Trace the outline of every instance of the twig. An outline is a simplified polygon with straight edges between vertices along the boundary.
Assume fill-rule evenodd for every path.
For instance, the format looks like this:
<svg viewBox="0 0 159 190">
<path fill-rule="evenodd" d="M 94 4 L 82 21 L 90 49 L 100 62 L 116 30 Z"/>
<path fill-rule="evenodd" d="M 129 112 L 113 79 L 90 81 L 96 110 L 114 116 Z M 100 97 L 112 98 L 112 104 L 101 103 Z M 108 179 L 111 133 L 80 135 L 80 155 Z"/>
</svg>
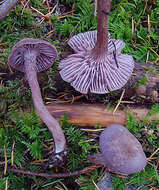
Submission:
<svg viewBox="0 0 159 190">
<path fill-rule="evenodd" d="M 7 167 L 7 157 L 5 147 L 4 145 L 4 151 L 5 163 L 4 171 L 4 175 L 6 175 Z"/>
<path fill-rule="evenodd" d="M 11 159 L 11 166 L 15 165 L 14 164 L 14 151 L 15 141 L 14 141 L 12 146 Z"/>
<path fill-rule="evenodd" d="M 125 92 L 125 89 L 124 89 L 118 102 L 113 112 L 113 115 L 115 113 L 119 106 L 121 102 Z"/>
<path fill-rule="evenodd" d="M 135 28 L 135 23 L 133 17 L 132 18 L 132 36 L 134 34 Z"/>
<path fill-rule="evenodd" d="M 159 151 L 159 147 L 157 150 L 153 152 L 149 158 L 147 158 L 147 160 L 151 160 L 151 158 Z"/>
<path fill-rule="evenodd" d="M 25 9 L 29 3 L 30 0 L 28 0 L 24 5 L 22 2 L 23 7 L 22 12 L 22 16 L 23 14 Z"/>
<path fill-rule="evenodd" d="M 79 129 L 82 131 L 91 132 L 100 132 L 104 130 L 105 129 L 81 129 L 83 128 Z"/>
<path fill-rule="evenodd" d="M 139 190 L 145 186 L 143 184 L 139 186 L 136 190 Z"/>
<path fill-rule="evenodd" d="M 135 102 L 131 101 L 122 101 L 119 103 L 124 103 L 131 104 L 135 104 Z"/>
<path fill-rule="evenodd" d="M 148 29 L 150 32 L 151 28 L 150 17 L 148 13 L 148 20 L 147 18 L 148 25 Z"/>
<path fill-rule="evenodd" d="M 8 190 L 8 178 L 7 176 L 6 181 L 5 190 Z"/>
<path fill-rule="evenodd" d="M 7 0 L 4 0 L 0 2 L 0 5 L 6 1 Z"/>
<path fill-rule="evenodd" d="M 93 179 L 92 180 L 92 181 L 94 185 L 97 190 L 100 190 L 96 183 L 95 183 Z"/>
<path fill-rule="evenodd" d="M 15 173 L 21 173 L 19 174 L 29 175 L 42 177 L 49 178 L 64 178 L 78 175 L 85 174 L 91 172 L 96 169 L 101 167 L 101 165 L 91 165 L 93 166 L 89 166 L 81 170 L 78 170 L 71 173 L 72 172 L 68 173 L 59 173 L 55 174 L 41 173 L 26 171 L 19 169 L 12 168 L 8 168 L 8 171 L 11 171 Z"/>
</svg>

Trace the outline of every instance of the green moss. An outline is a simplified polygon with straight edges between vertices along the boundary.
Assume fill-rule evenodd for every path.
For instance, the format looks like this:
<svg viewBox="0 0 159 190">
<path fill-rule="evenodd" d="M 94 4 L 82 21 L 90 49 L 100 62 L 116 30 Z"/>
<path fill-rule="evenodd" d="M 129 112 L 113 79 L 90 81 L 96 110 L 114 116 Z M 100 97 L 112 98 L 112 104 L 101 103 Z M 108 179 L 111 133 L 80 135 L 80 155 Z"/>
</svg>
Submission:
<svg viewBox="0 0 159 190">
<path fill-rule="evenodd" d="M 43 23 L 39 24 L 42 18 L 30 7 L 33 7 L 44 14 L 48 14 L 48 8 L 46 3 L 42 0 L 30 0 L 25 9 L 20 3 L 15 9 L 11 10 L 9 14 L 0 24 L 0 34 L 1 38 L 0 47 L 0 140 L 0 148 L 7 147 L 8 168 L 11 162 L 11 147 L 15 141 L 14 162 L 16 167 L 31 171 L 52 173 L 56 172 L 53 168 L 46 171 L 42 167 L 30 163 L 33 161 L 45 158 L 47 150 L 43 146 L 52 139 L 51 135 L 46 126 L 40 122 L 38 115 L 33 110 L 29 113 L 23 113 L 22 109 L 26 107 L 31 111 L 33 107 L 31 93 L 24 81 L 22 81 L 23 75 L 19 72 L 13 71 L 14 75 L 10 70 L 7 61 L 11 47 L 20 40 L 29 37 L 43 39 L 48 41 L 56 46 L 59 55 L 69 49 L 64 43 L 70 36 L 90 30 L 95 30 L 97 27 L 97 21 L 93 15 L 94 11 L 93 0 L 61 0 L 49 20 L 45 19 Z M 159 4 L 154 1 L 148 2 L 147 6 L 140 0 L 137 1 L 119 0 L 112 1 L 111 12 L 109 18 L 109 31 L 112 38 L 117 38 L 123 40 L 126 45 L 122 53 L 131 54 L 136 59 L 142 61 L 151 61 L 158 65 L 158 46 L 159 42 L 158 35 L 158 21 L 159 23 L 158 10 Z M 8 178 L 9 189 L 13 190 L 18 189 L 24 190 L 31 189 L 37 190 L 38 189 L 73 189 L 90 190 L 95 188 L 93 182 L 98 183 L 103 173 L 102 169 L 96 170 L 90 173 L 73 178 L 61 179 L 46 179 L 33 176 L 16 175 L 8 171 L 7 176 L 3 176 L 3 167 L 1 167 L 0 189 L 4 189 Z M 68 171 L 74 171 L 88 166 L 87 155 L 98 152 L 98 140 L 87 133 L 82 132 L 78 127 L 68 124 L 66 116 L 60 120 L 66 136 L 69 152 L 66 164 L 63 171 L 61 167 L 59 172 Z M 148 117 L 140 122 L 136 122 L 134 115 L 127 113 L 127 127 L 140 141 L 144 147 L 148 156 L 152 154 L 159 146 L 157 135 L 159 130 L 158 121 L 150 121 L 148 118 L 159 111 L 159 106 L 157 104 L 152 107 Z M 136 188 L 141 185 L 151 184 L 155 187 L 158 187 L 159 179 L 157 171 L 154 166 L 148 165 L 145 170 L 137 174 L 132 175 L 125 179 L 116 174 L 113 176 L 113 183 L 114 189 L 123 189 L 127 184 L 134 185 Z M 56 62 L 40 79 L 42 82 L 40 83 L 43 97 L 49 97 L 57 100 L 59 95 L 55 86 L 55 73 L 57 69 L 60 59 L 60 55 Z M 142 85 L 147 83 L 147 73 L 150 72 L 156 73 L 151 66 L 150 70 L 146 68 L 146 75 L 139 81 L 137 85 Z M 4 152 L 0 150 L 0 161 L 4 161 Z M 148 30 L 148 24 L 147 20 L 149 14 L 151 27 Z M 62 16 L 72 10 L 72 6 L 75 12 Z M 103 102 L 108 103 L 110 98 L 106 98 Z M 134 24 L 134 29 L 132 34 L 132 21 Z M 100 96 L 98 101 L 102 102 Z M 157 151 L 155 157 L 159 156 Z M 52 8 L 56 5 L 52 4 Z"/>
<path fill-rule="evenodd" d="M 147 184 L 149 188 L 149 185 L 157 187 L 159 183 L 158 178 L 159 177 L 156 171 L 155 167 L 153 167 L 147 166 L 145 169 L 138 173 L 134 174 L 131 175 L 127 177 L 127 176 L 122 178 L 120 175 L 114 175 L 113 180 L 113 188 L 121 190 L 125 188 L 126 186 L 133 185 L 133 187 L 137 189 L 140 186 L 142 190 L 146 190 L 147 188 Z"/>
</svg>

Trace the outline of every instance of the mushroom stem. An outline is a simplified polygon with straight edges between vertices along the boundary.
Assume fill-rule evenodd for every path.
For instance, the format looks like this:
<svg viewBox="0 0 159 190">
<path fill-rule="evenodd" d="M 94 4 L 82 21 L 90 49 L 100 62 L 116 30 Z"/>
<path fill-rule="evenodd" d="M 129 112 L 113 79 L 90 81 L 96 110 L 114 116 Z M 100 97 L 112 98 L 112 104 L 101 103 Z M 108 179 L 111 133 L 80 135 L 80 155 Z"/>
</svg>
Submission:
<svg viewBox="0 0 159 190">
<path fill-rule="evenodd" d="M 97 41 L 95 46 L 93 50 L 95 56 L 97 57 L 102 55 L 108 51 L 108 18 L 111 4 L 111 0 L 97 0 L 97 8 L 98 16 L 97 37 Z"/>
<path fill-rule="evenodd" d="M 57 121 L 57 120 L 53 118 L 46 108 L 43 102 L 41 94 L 39 85 L 37 79 L 37 72 L 35 66 L 36 60 L 36 56 L 35 52 L 31 51 L 27 51 L 24 56 L 25 61 L 24 66 L 25 64 L 25 69 L 28 82 L 31 89 L 33 100 L 35 107 L 40 117 L 47 126 L 51 132 L 54 139 L 55 145 L 55 153 L 58 153 L 63 151 L 66 147 L 66 141 L 61 127 Z"/>
<path fill-rule="evenodd" d="M 2 4 L 0 6 L 0 21 L 2 21 L 7 15 L 12 8 L 14 8 L 19 1 L 20 0 L 6 0 L 2 3 L 1 1 Z"/>
</svg>

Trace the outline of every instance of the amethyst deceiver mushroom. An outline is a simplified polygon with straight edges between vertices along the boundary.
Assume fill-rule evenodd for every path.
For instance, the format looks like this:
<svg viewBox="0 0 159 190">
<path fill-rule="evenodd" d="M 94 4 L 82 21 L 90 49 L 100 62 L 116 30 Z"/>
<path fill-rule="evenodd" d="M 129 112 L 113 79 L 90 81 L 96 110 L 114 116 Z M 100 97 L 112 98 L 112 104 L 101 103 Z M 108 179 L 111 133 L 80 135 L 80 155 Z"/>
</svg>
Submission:
<svg viewBox="0 0 159 190">
<path fill-rule="evenodd" d="M 110 9 L 111 0 L 97 0 L 98 16 L 98 24 L 97 31 L 91 31 L 79 34 L 74 36 L 69 40 L 68 44 L 74 49 L 75 53 L 62 60 L 59 65 L 60 73 L 62 79 L 69 83 L 78 91 L 85 94 L 89 92 L 100 94 L 102 94 L 122 88 L 126 83 L 131 75 L 134 67 L 134 62 L 132 56 L 124 54 L 121 54 L 121 50 L 124 48 L 125 44 L 124 42 L 120 40 L 110 39 L 108 31 L 108 17 Z"/>
<path fill-rule="evenodd" d="M 99 146 L 101 153 L 93 155 L 88 158 L 89 161 L 96 164 L 100 164 L 105 166 L 112 171 L 128 174 L 136 173 L 142 170 L 143 170 L 147 163 L 145 154 L 140 143 L 136 138 L 136 137 L 131 134 L 126 128 L 120 125 L 116 124 L 113 124 L 109 126 L 101 133 L 99 141 Z"/>
<path fill-rule="evenodd" d="M 57 56 L 57 51 L 55 47 L 51 44 L 43 40 L 29 38 L 20 41 L 14 46 L 12 48 L 10 55 L 8 59 L 8 63 L 14 68 L 22 72 L 26 73 L 26 75 L 29 85 L 31 89 L 33 99 L 35 107 L 40 117 L 47 126 L 51 132 L 54 140 L 55 146 L 55 154 L 59 154 L 65 151 L 66 147 L 66 142 L 64 134 L 61 127 L 57 121 L 49 112 L 46 108 L 43 102 L 37 78 L 37 72 L 43 71 L 52 66 L 53 62 L 56 60 Z"/>
<path fill-rule="evenodd" d="M 1 21 L 6 17 L 10 10 L 14 8 L 19 1 L 20 0 L 5 0 L 1 2 L 0 3 L 0 21 Z"/>
</svg>

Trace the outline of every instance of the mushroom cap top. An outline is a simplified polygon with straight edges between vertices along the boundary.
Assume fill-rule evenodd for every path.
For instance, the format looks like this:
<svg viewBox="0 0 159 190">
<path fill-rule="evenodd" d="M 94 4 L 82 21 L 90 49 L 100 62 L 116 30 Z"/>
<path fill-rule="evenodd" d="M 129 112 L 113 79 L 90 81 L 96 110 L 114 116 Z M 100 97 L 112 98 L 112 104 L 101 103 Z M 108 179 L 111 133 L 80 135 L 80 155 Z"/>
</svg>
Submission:
<svg viewBox="0 0 159 190">
<path fill-rule="evenodd" d="M 99 140 L 100 149 L 101 151 L 106 164 L 105 164 L 109 169 L 122 173 L 130 174 L 138 172 L 143 169 L 146 165 L 146 157 L 144 152 L 140 143 L 136 138 L 136 137 L 131 134 L 126 128 L 120 125 L 114 124 L 112 125 L 111 125 L 102 132 L 100 136 L 100 142 Z"/>
<path fill-rule="evenodd" d="M 58 54 L 56 49 L 55 46 L 46 41 L 37 39 L 27 38 L 20 41 L 15 45 L 12 47 L 11 52 L 8 59 L 8 63 L 14 68 L 22 72 L 25 72 L 24 62 L 25 62 L 24 56 L 29 52 L 35 52 L 36 60 L 36 68 L 37 72 L 43 71 L 52 66 L 52 65 L 56 59 Z"/>
</svg>

